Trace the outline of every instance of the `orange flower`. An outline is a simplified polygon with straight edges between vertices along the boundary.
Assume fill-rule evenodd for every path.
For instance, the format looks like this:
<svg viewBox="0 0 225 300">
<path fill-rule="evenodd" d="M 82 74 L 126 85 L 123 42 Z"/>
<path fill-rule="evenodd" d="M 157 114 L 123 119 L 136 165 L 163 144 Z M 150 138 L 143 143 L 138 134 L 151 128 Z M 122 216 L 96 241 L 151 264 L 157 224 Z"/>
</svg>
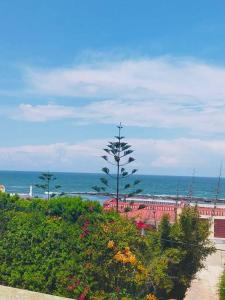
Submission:
<svg viewBox="0 0 225 300">
<path fill-rule="evenodd" d="M 136 264 L 137 261 L 135 255 L 130 255 L 129 260 L 129 261 L 132 265 Z"/>
<path fill-rule="evenodd" d="M 106 234 L 109 230 L 109 227 L 108 226 L 104 224 L 103 226 L 103 230 Z"/>
<path fill-rule="evenodd" d="M 129 247 L 126 247 L 124 251 L 123 252 L 119 251 L 115 254 L 114 259 L 118 261 L 118 262 L 125 263 L 129 263 L 133 265 L 135 265 L 137 263 L 136 256 L 131 252 Z"/>
<path fill-rule="evenodd" d="M 146 296 L 145 300 L 157 300 L 156 296 L 152 294 L 150 294 Z"/>
<path fill-rule="evenodd" d="M 110 240 L 107 245 L 107 248 L 110 249 L 114 248 L 115 243 L 113 242 L 115 241 Z"/>
</svg>

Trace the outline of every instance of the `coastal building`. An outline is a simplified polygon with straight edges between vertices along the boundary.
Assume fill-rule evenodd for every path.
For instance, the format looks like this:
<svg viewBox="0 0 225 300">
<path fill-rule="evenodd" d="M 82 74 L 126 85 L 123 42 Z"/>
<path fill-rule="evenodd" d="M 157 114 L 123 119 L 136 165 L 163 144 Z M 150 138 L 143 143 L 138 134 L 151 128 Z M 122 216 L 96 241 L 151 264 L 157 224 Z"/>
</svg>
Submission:
<svg viewBox="0 0 225 300">
<path fill-rule="evenodd" d="M 0 192 L 5 193 L 6 190 L 4 185 L 0 185 Z"/>
<path fill-rule="evenodd" d="M 125 217 L 132 219 L 134 219 L 137 223 L 141 223 L 156 227 L 157 227 L 163 215 L 167 214 L 169 217 L 171 223 L 175 222 L 177 216 L 181 213 L 187 202 L 182 200 L 177 201 L 168 200 L 160 201 L 153 199 L 151 200 L 145 200 L 144 205 L 142 200 L 138 201 L 130 201 L 126 202 L 120 201 L 119 204 L 119 213 Z M 218 204 L 216 208 L 212 203 L 201 203 L 197 205 L 197 207 L 201 220 L 207 219 L 211 221 L 211 238 L 221 239 L 225 239 L 225 204 Z M 116 209 L 116 199 L 111 199 L 104 202 L 104 210 L 109 210 Z M 193 206 L 197 203 L 189 203 Z"/>
<path fill-rule="evenodd" d="M 11 196 L 15 196 L 16 195 L 23 199 L 32 199 L 33 197 L 33 186 L 31 185 L 30 184 L 29 193 L 10 193 Z"/>
</svg>

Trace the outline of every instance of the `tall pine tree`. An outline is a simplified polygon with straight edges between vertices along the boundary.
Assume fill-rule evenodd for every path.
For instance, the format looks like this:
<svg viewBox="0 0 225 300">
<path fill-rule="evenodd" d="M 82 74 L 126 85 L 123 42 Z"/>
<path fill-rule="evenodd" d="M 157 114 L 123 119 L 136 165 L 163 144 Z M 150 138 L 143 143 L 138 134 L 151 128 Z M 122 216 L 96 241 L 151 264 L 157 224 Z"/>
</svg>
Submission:
<svg viewBox="0 0 225 300">
<path fill-rule="evenodd" d="M 140 182 L 140 180 L 135 180 L 131 183 L 127 182 L 123 183 L 124 179 L 126 179 L 137 172 L 137 169 L 133 169 L 129 172 L 126 168 L 129 164 L 135 161 L 135 160 L 131 155 L 133 152 L 130 145 L 126 142 L 124 140 L 125 137 L 121 135 L 122 125 L 117 126 L 118 130 L 118 134 L 113 142 L 109 142 L 104 150 L 106 155 L 101 156 L 105 161 L 113 167 L 112 173 L 108 167 L 101 168 L 105 176 L 100 178 L 101 186 L 94 186 L 93 189 L 98 192 L 106 192 L 110 187 L 111 181 L 109 182 L 107 177 L 116 180 L 116 192 L 115 190 L 116 198 L 116 209 L 118 212 L 118 203 L 121 195 L 128 193 L 128 196 L 132 196 L 138 194 L 142 192 L 142 190 L 136 187 Z"/>
</svg>

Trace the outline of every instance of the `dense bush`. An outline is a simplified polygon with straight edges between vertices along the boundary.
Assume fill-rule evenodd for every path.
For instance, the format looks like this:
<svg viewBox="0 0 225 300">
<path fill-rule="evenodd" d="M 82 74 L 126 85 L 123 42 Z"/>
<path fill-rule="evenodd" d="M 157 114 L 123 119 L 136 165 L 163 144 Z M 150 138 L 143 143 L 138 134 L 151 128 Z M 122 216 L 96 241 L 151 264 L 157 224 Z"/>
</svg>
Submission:
<svg viewBox="0 0 225 300">
<path fill-rule="evenodd" d="M 225 271 L 224 271 L 221 277 L 219 286 L 219 290 L 220 300 L 225 300 Z"/>
<path fill-rule="evenodd" d="M 209 230 L 209 224 L 205 222 L 200 222 L 196 209 L 185 208 L 178 222 L 170 226 L 167 216 L 163 219 L 157 231 L 148 231 L 143 237 L 134 223 L 113 212 L 105 213 L 98 202 L 84 201 L 80 198 L 58 198 L 47 201 L 39 199 L 29 200 L 21 200 L 16 197 L 10 197 L 5 194 L 0 194 L 0 284 L 79 299 L 155 299 L 154 295 L 160 299 L 167 299 L 171 297 L 182 299 L 195 274 L 202 266 L 202 261 L 213 249 L 207 238 Z"/>
<path fill-rule="evenodd" d="M 125 207 L 124 212 L 128 212 L 132 211 L 132 208 L 130 207 Z"/>
<path fill-rule="evenodd" d="M 146 205 L 144 204 L 140 204 L 138 208 L 138 209 L 142 209 L 146 207 Z"/>
</svg>

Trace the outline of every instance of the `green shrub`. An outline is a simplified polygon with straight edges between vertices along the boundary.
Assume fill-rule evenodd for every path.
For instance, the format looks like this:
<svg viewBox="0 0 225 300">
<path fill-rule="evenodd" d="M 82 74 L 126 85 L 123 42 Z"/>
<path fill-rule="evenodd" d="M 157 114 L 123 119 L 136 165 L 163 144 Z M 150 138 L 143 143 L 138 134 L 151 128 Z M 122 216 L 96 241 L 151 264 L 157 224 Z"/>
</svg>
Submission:
<svg viewBox="0 0 225 300">
<path fill-rule="evenodd" d="M 128 212 L 132 211 L 132 208 L 130 207 L 125 207 L 124 212 Z"/>
<path fill-rule="evenodd" d="M 201 261 L 214 250 L 208 239 L 209 229 L 209 222 L 200 222 L 197 212 L 193 207 L 184 209 L 178 221 L 171 226 L 166 215 L 163 219 L 157 231 L 147 231 L 145 236 L 141 235 L 134 222 L 121 217 L 116 212 L 103 212 L 99 202 L 85 201 L 78 197 L 72 198 L 67 197 L 51 199 L 48 201 L 40 199 L 28 200 L 22 200 L 17 197 L 10 197 L 6 194 L 0 194 L 0 284 L 77 299 L 84 296 L 88 299 L 121 299 L 125 296 L 129 299 L 145 299 L 147 294 L 154 294 L 158 297 L 164 299 L 173 298 L 182 299 L 196 272 L 203 266 Z"/>
<path fill-rule="evenodd" d="M 146 207 L 146 205 L 142 204 L 140 204 L 138 208 L 138 209 L 142 209 Z"/>
<path fill-rule="evenodd" d="M 220 279 L 219 288 L 219 292 L 220 300 L 225 300 L 225 271 L 224 271 Z"/>
</svg>

